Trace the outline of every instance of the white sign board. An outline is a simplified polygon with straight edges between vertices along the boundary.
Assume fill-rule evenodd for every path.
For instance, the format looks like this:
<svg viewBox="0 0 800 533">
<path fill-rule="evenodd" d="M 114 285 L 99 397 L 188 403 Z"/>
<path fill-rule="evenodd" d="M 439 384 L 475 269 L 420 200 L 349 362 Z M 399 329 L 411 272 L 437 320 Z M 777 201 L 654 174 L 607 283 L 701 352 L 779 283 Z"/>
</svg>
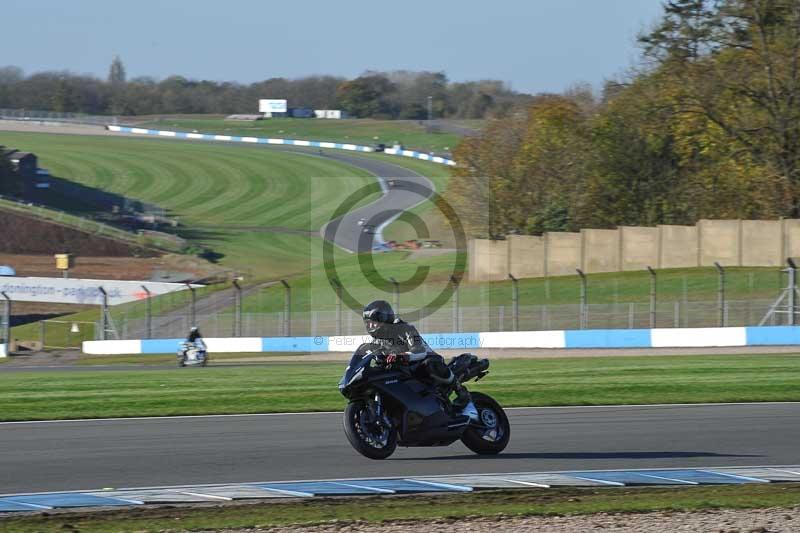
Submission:
<svg viewBox="0 0 800 533">
<path fill-rule="evenodd" d="M 286 113 L 288 109 L 287 104 L 287 100 L 283 99 L 259 99 L 259 112 L 264 113 Z"/>
<path fill-rule="evenodd" d="M 1 276 L 0 281 L 0 292 L 5 292 L 12 301 L 78 304 L 102 304 L 102 296 L 100 286 L 107 292 L 109 305 L 116 305 L 133 301 L 147 299 L 147 293 L 142 286 L 149 290 L 152 296 L 156 296 L 187 289 L 185 284 L 158 282 L 52 278 L 46 277 L 21 277 Z"/>
</svg>

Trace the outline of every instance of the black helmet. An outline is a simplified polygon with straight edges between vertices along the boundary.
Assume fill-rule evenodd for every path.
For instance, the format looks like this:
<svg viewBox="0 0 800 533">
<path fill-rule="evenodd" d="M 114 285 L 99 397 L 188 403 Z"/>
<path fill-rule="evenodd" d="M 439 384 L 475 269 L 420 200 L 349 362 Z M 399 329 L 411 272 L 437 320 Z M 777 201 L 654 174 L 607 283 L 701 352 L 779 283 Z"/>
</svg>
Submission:
<svg viewBox="0 0 800 533">
<path fill-rule="evenodd" d="M 377 335 L 384 326 L 395 322 L 395 314 L 393 309 L 388 302 L 381 300 L 377 300 L 368 304 L 363 311 L 363 318 L 367 332 L 374 337 Z"/>
</svg>

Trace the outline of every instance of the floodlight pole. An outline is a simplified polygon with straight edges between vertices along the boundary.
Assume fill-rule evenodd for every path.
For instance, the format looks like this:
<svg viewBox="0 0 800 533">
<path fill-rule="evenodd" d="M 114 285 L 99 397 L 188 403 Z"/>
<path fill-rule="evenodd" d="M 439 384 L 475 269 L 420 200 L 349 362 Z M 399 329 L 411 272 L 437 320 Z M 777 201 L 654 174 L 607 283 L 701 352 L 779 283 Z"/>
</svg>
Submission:
<svg viewBox="0 0 800 533">
<path fill-rule="evenodd" d="M 508 276 L 511 281 L 512 285 L 512 310 L 513 330 L 518 332 L 519 328 L 519 296 L 518 279 L 513 276 L 513 274 L 509 273 Z"/>
<path fill-rule="evenodd" d="M 718 262 L 713 262 L 719 274 L 718 289 L 718 303 L 719 323 L 720 327 L 725 327 L 727 324 L 725 309 L 725 271 L 722 265 Z"/>
<path fill-rule="evenodd" d="M 576 271 L 581 279 L 580 300 L 579 323 L 579 329 L 586 329 L 588 324 L 588 314 L 587 291 L 587 278 L 584 272 L 579 267 Z"/>
<path fill-rule="evenodd" d="M 152 324 L 151 301 L 151 292 L 146 286 L 142 285 L 142 288 L 146 295 L 145 306 L 145 338 L 150 339 L 152 338 Z"/>
<path fill-rule="evenodd" d="M 656 328 L 656 311 L 657 295 L 656 291 L 657 283 L 656 271 L 651 267 L 647 265 L 647 269 L 649 272 L 651 277 L 650 278 L 650 328 L 652 329 Z"/>
<path fill-rule="evenodd" d="M 286 280 L 281 280 L 281 284 L 285 287 L 284 307 L 284 336 L 290 337 L 291 335 L 291 287 Z"/>
</svg>

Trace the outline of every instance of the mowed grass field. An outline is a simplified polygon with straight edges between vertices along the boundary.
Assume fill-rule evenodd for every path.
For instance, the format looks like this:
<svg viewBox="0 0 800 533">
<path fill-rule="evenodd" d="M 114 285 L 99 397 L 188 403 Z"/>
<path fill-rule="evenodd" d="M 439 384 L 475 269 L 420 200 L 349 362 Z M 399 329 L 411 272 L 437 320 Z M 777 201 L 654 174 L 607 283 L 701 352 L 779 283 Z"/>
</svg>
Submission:
<svg viewBox="0 0 800 533">
<path fill-rule="evenodd" d="M 156 204 L 165 208 L 180 221 L 182 235 L 222 255 L 220 263 L 229 267 L 258 271 L 259 277 L 290 274 L 308 269 L 309 249 L 318 229 L 327 221 L 338 204 L 355 188 L 374 183 L 374 178 L 361 169 L 321 158 L 252 147 L 142 139 L 0 132 L 0 145 L 14 146 L 38 154 L 41 167 L 48 168 L 54 176 Z M 328 202 L 312 202 L 312 197 L 326 197 Z M 258 228 L 280 228 L 276 231 L 263 231 Z"/>
<path fill-rule="evenodd" d="M 278 118 L 255 121 L 229 121 L 220 116 L 201 116 L 194 118 L 156 118 L 137 123 L 136 126 L 181 131 L 193 131 L 234 135 L 343 142 L 367 145 L 382 143 L 390 146 L 397 142 L 403 144 L 406 148 L 439 153 L 448 152 L 455 148 L 462 137 L 456 134 L 440 131 L 428 133 L 424 124 L 419 121 L 405 120 L 342 119 L 338 120 Z M 457 123 L 467 128 L 479 130 L 482 125 L 482 121 L 466 121 Z"/>
<path fill-rule="evenodd" d="M 344 369 L 345 363 L 273 363 L 258 366 L 144 370 L 44 372 L 0 372 L 0 420 L 17 420 L 313 411 L 334 411 L 343 409 L 346 401 L 338 392 L 337 384 Z M 500 359 L 492 361 L 490 376 L 469 388 L 489 393 L 506 407 L 529 406 L 782 401 L 800 401 L 800 355 L 704 355 L 698 356 L 606 357 L 547 359 Z M 197 397 L 214 398 L 214 402 L 196 402 Z"/>
</svg>

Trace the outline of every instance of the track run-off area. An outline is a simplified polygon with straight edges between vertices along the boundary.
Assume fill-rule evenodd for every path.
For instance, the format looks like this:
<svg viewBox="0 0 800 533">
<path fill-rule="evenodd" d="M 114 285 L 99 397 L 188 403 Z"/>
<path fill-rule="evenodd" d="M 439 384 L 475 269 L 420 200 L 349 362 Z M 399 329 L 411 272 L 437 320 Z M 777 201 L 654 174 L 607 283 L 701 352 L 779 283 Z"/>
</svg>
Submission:
<svg viewBox="0 0 800 533">
<path fill-rule="evenodd" d="M 476 456 L 459 443 L 443 448 L 401 448 L 387 461 L 371 461 L 357 454 L 344 438 L 341 413 L 320 413 L 112 419 L 0 423 L 4 450 L 0 457 L 0 494 L 193 484 L 209 484 L 378 477 L 396 477 L 579 470 L 722 467 L 727 466 L 774 466 L 798 464 L 800 403 L 731 404 L 518 408 L 509 410 L 513 434 L 506 452 L 494 457 Z M 198 398 L 198 402 L 213 402 L 214 398 Z"/>
</svg>

